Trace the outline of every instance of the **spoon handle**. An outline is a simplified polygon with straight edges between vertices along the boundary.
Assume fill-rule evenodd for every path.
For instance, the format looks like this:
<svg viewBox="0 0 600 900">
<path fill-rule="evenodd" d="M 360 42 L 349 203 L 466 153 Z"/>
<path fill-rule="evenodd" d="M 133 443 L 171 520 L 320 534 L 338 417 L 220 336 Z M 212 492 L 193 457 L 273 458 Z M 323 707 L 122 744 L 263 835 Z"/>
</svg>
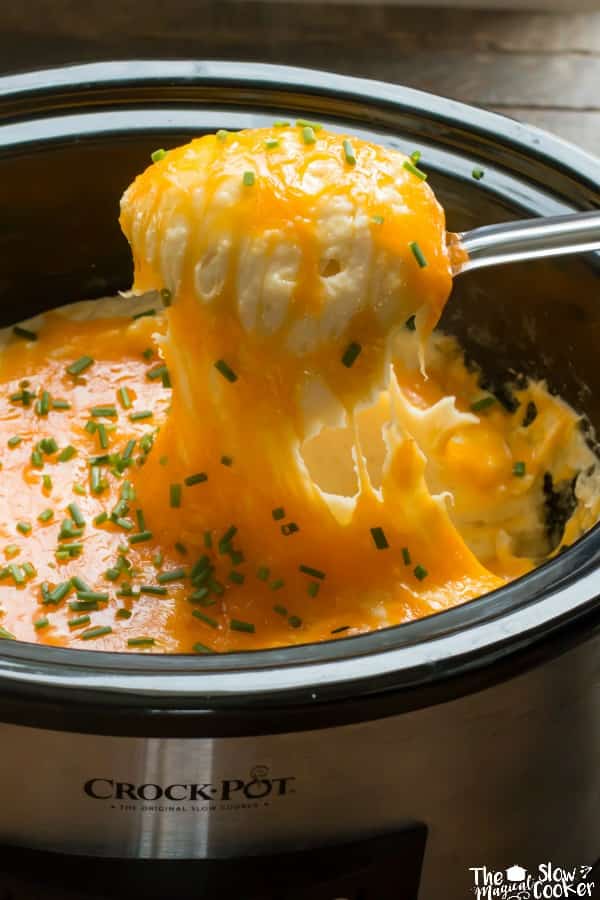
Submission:
<svg viewBox="0 0 600 900">
<path fill-rule="evenodd" d="M 535 218 L 485 226 L 452 236 L 449 245 L 460 248 L 465 252 L 452 254 L 455 260 L 454 275 L 481 267 L 573 253 L 600 250 L 600 210 L 560 216 Z"/>
</svg>

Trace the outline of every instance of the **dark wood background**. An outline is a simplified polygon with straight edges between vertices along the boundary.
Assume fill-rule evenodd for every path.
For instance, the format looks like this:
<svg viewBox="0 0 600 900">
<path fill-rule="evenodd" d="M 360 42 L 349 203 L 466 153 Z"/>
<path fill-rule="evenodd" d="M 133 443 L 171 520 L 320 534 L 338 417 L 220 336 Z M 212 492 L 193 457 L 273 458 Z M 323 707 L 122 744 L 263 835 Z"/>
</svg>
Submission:
<svg viewBox="0 0 600 900">
<path fill-rule="evenodd" d="M 565 13 L 539 13 L 413 8 L 378 3 L 360 4 L 309 2 L 258 2 L 247 0 L 0 0 L 0 71 L 15 71 L 77 61 L 133 57 L 231 58 L 295 64 L 399 82 L 498 110 L 557 132 L 594 152 L 600 147 L 600 13 L 573 13 L 571 1 L 565 0 Z"/>
</svg>

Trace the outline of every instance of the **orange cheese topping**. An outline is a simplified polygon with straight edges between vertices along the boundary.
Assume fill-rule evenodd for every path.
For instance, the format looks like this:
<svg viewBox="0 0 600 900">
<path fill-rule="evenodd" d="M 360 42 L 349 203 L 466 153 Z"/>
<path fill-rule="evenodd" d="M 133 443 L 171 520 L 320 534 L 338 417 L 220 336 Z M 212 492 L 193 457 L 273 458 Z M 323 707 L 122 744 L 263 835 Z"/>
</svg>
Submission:
<svg viewBox="0 0 600 900">
<path fill-rule="evenodd" d="M 136 180 L 123 197 L 121 221 L 135 260 L 135 292 L 161 290 L 169 305 L 165 312 L 132 320 L 124 300 L 124 317 L 74 321 L 58 313 L 47 316 L 35 342 L 14 338 L 0 358 L 0 441 L 2 457 L 0 508 L 0 584 L 3 629 L 18 638 L 68 646 L 173 652 L 223 652 L 319 641 L 409 621 L 481 595 L 533 565 L 508 551 L 498 558 L 500 523 L 483 564 L 472 550 L 478 528 L 468 509 L 485 510 L 489 498 L 517 500 L 541 478 L 535 447 L 500 408 L 475 416 L 476 379 L 451 355 L 432 356 L 426 377 L 419 356 L 452 286 L 443 212 L 413 164 L 396 152 L 303 125 L 205 137 L 170 152 Z M 556 444 L 567 437 L 577 418 L 551 397 L 559 421 Z M 400 335 L 413 341 L 410 365 L 394 343 Z M 85 355 L 94 359 L 76 375 L 68 367 Z M 526 463 L 525 477 L 514 477 L 516 461 Z M 442 495 L 457 492 L 455 512 Z M 413 315 L 417 334 L 407 334 L 405 324 Z M 454 395 L 452 410 L 439 406 Z"/>
</svg>

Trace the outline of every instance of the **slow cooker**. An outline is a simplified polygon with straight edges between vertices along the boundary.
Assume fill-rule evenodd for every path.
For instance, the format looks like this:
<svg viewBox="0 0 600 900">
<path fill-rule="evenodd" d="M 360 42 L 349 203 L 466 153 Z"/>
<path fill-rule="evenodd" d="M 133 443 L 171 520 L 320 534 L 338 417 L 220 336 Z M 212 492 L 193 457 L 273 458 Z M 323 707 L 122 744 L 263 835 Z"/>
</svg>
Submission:
<svg viewBox="0 0 600 900">
<path fill-rule="evenodd" d="M 335 642 L 215 657 L 168 656 L 68 650 L 4 641 L 0 650 L 0 864 L 108 897 L 120 890 L 140 896 L 297 900 L 459 900 L 475 891 L 473 868 L 531 870 L 547 860 L 559 866 L 591 866 L 600 856 L 600 530 L 596 527 L 569 549 L 527 576 L 481 599 L 409 624 Z M 314 118 L 408 152 L 417 148 L 454 231 L 514 218 L 594 208 L 600 200 L 600 162 L 540 130 L 450 100 L 392 85 L 285 67 L 223 62 L 128 61 L 69 67 L 0 78 L 1 325 L 55 306 L 128 288 L 132 277 L 129 250 L 117 224 L 119 196 L 156 147 L 176 146 L 206 131 L 260 126 L 282 117 Z M 584 415 L 585 428 L 600 425 L 600 307 L 597 255 L 508 266 L 459 277 L 441 327 L 457 335 L 493 385 L 515 372 L 541 377 Z M 480 182 L 470 176 L 475 165 L 486 173 Z"/>
</svg>

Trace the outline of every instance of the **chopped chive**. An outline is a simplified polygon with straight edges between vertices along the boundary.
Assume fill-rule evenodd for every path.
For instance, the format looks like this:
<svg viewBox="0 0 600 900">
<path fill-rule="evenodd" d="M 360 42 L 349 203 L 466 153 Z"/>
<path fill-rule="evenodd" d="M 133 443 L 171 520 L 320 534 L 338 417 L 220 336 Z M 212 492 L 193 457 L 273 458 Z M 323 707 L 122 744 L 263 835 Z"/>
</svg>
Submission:
<svg viewBox="0 0 600 900">
<path fill-rule="evenodd" d="M 72 588 L 72 584 L 70 580 L 58 584 L 52 591 L 50 591 L 46 596 L 45 602 L 54 604 L 60 602 L 69 593 Z"/>
<path fill-rule="evenodd" d="M 484 170 L 480 168 L 473 168 L 472 173 L 471 172 L 472 176 L 475 180 L 481 180 L 484 176 Z"/>
<path fill-rule="evenodd" d="M 408 245 L 412 253 L 420 268 L 423 268 L 427 266 L 427 261 L 419 245 L 416 241 L 411 241 Z"/>
<path fill-rule="evenodd" d="M 305 144 L 310 145 L 315 144 L 316 140 L 314 129 L 311 126 L 307 125 L 302 128 L 302 134 L 303 140 Z"/>
<path fill-rule="evenodd" d="M 151 153 L 151 159 L 154 164 L 162 160 L 166 157 L 167 153 L 168 152 L 164 149 L 161 148 L 156 150 Z"/>
<path fill-rule="evenodd" d="M 207 582 L 207 586 L 211 591 L 221 597 L 224 594 L 225 590 L 224 586 L 216 579 L 211 579 Z"/>
<path fill-rule="evenodd" d="M 285 510 L 283 507 L 279 507 L 272 510 L 272 518 L 276 521 L 280 520 L 285 518 Z"/>
<path fill-rule="evenodd" d="M 326 578 L 326 573 L 306 565 L 303 564 L 299 566 L 299 571 L 314 578 L 322 580 Z"/>
<path fill-rule="evenodd" d="M 144 531 L 128 536 L 128 540 L 129 544 L 135 544 L 145 542 L 151 540 L 153 537 L 153 533 L 150 531 Z"/>
<path fill-rule="evenodd" d="M 16 585 L 22 585 L 25 581 L 25 573 L 24 568 L 16 564 L 12 563 L 8 567 L 9 572 L 13 579 Z"/>
<path fill-rule="evenodd" d="M 5 556 L 9 559 L 13 558 L 20 553 L 20 548 L 16 545 L 12 544 L 6 546 L 5 551 Z"/>
<path fill-rule="evenodd" d="M 284 617 L 288 617 L 288 610 L 283 606 L 278 604 L 273 606 L 273 611 L 280 615 Z"/>
<path fill-rule="evenodd" d="M 0 626 L 0 639 L 16 640 L 15 636 L 5 628 L 2 626 Z"/>
<path fill-rule="evenodd" d="M 206 549 L 210 549 L 212 546 L 212 535 L 210 531 L 204 531 L 203 542 Z"/>
<path fill-rule="evenodd" d="M 45 523 L 49 522 L 54 516 L 54 512 L 51 508 L 47 508 L 41 512 L 38 516 L 38 521 Z"/>
<path fill-rule="evenodd" d="M 149 347 L 142 351 L 142 357 L 147 361 L 151 359 L 154 354 L 154 349 Z"/>
<path fill-rule="evenodd" d="M 319 582 L 313 581 L 308 584 L 307 588 L 307 592 L 312 598 L 316 597 L 319 592 L 321 586 Z"/>
<path fill-rule="evenodd" d="M 151 585 L 141 585 L 139 589 L 141 593 L 157 596 L 166 596 L 168 592 L 167 588 L 163 586 Z"/>
<path fill-rule="evenodd" d="M 405 324 L 405 328 L 410 331 L 416 331 L 416 316 L 417 315 L 413 314 L 406 320 Z"/>
<path fill-rule="evenodd" d="M 139 637 L 129 638 L 127 642 L 129 646 L 153 646 L 156 642 L 154 637 L 148 637 L 141 636 Z"/>
<path fill-rule="evenodd" d="M 98 626 L 87 630 L 80 635 L 82 640 L 88 640 L 107 635 L 113 632 L 111 626 Z"/>
<path fill-rule="evenodd" d="M 150 410 L 141 410 L 143 411 L 138 411 L 130 414 L 129 417 L 130 421 L 134 422 L 144 420 L 153 417 L 153 412 Z"/>
<path fill-rule="evenodd" d="M 150 380 L 157 380 L 161 378 L 164 374 L 168 372 L 168 367 L 164 364 L 162 364 L 146 372 L 146 377 Z"/>
<path fill-rule="evenodd" d="M 211 617 L 196 609 L 192 610 L 192 615 L 204 623 L 210 626 L 211 628 L 215 629 L 219 628 L 218 621 Z"/>
<path fill-rule="evenodd" d="M 94 358 L 84 355 L 67 367 L 66 371 L 69 375 L 78 376 L 88 369 L 94 362 Z"/>
<path fill-rule="evenodd" d="M 411 151 L 410 157 L 411 161 L 416 165 L 420 160 L 422 155 L 420 150 L 416 150 L 412 152 Z"/>
<path fill-rule="evenodd" d="M 233 458 L 229 456 L 223 455 L 220 460 L 221 464 L 227 467 L 231 467 L 233 464 Z"/>
<path fill-rule="evenodd" d="M 243 182 L 244 186 L 253 186 L 255 183 L 255 173 L 252 171 L 245 171 L 243 174 Z"/>
<path fill-rule="evenodd" d="M 472 403 L 470 407 L 471 411 L 476 412 L 481 412 L 487 410 L 497 402 L 496 396 L 488 395 L 477 400 Z"/>
<path fill-rule="evenodd" d="M 74 484 L 73 487 L 73 492 L 77 494 L 77 495 L 84 496 L 85 494 L 85 489 L 82 485 L 78 484 Z"/>
<path fill-rule="evenodd" d="M 294 534 L 300 530 L 299 526 L 294 522 L 289 522 L 281 526 L 281 532 L 284 536 L 288 536 Z"/>
<path fill-rule="evenodd" d="M 95 434 L 97 429 L 97 423 L 92 420 L 89 420 L 84 427 L 85 431 L 90 434 Z"/>
<path fill-rule="evenodd" d="M 283 579 L 276 579 L 270 583 L 270 586 L 271 590 L 275 591 L 280 589 L 284 587 L 285 583 Z"/>
<path fill-rule="evenodd" d="M 206 473 L 200 472 L 185 478 L 184 482 L 186 486 L 191 486 L 207 481 L 208 477 Z"/>
<path fill-rule="evenodd" d="M 422 565 L 418 564 L 413 571 L 416 578 L 421 581 L 425 579 L 428 575 L 428 571 Z"/>
<path fill-rule="evenodd" d="M 247 633 L 255 633 L 255 625 L 251 623 L 240 620 L 235 619 L 231 619 L 229 624 L 232 631 L 235 631 Z"/>
<path fill-rule="evenodd" d="M 47 617 L 43 616 L 34 622 L 34 630 L 41 630 L 49 625 L 49 621 Z"/>
<path fill-rule="evenodd" d="M 71 409 L 71 405 L 68 401 L 60 399 L 53 399 L 52 404 L 52 408 L 56 410 L 67 410 Z"/>
<path fill-rule="evenodd" d="M 143 510 L 137 508 L 136 513 L 136 518 L 139 532 L 146 530 L 146 525 Z"/>
<path fill-rule="evenodd" d="M 538 410 L 536 405 L 533 401 L 529 401 L 527 405 L 525 415 L 522 422 L 522 427 L 529 427 L 537 417 L 538 413 Z"/>
<path fill-rule="evenodd" d="M 346 139 L 343 142 L 344 153 L 346 162 L 350 165 L 354 166 L 356 163 L 356 157 L 352 145 L 350 141 Z"/>
<path fill-rule="evenodd" d="M 71 579 L 72 587 L 78 591 L 89 591 L 91 590 L 85 581 L 81 577 L 77 576 L 73 576 Z"/>
<path fill-rule="evenodd" d="M 85 526 L 85 519 L 80 509 L 77 504 L 73 502 L 69 504 L 67 508 L 73 520 L 77 526 L 81 527 Z"/>
<path fill-rule="evenodd" d="M 279 140 L 277 139 L 269 139 L 265 141 L 265 145 L 267 149 L 273 149 L 279 146 Z"/>
<path fill-rule="evenodd" d="M 297 119 L 296 122 L 296 126 L 301 127 L 308 127 L 312 128 L 316 132 L 321 130 L 323 126 L 319 123 L 314 122 L 303 119 Z"/>
<path fill-rule="evenodd" d="M 235 566 L 240 564 L 245 561 L 244 555 L 241 551 L 237 550 L 230 550 L 229 553 L 232 563 Z"/>
<path fill-rule="evenodd" d="M 8 448 L 14 448 L 20 445 L 23 439 L 20 435 L 14 435 L 8 439 L 7 444 Z"/>
<path fill-rule="evenodd" d="M 109 596 L 108 592 L 99 592 L 86 589 L 82 590 L 78 590 L 77 595 L 80 601 L 102 602 L 106 602 L 109 600 Z"/>
<path fill-rule="evenodd" d="M 385 533 L 381 527 L 375 527 L 370 529 L 373 540 L 377 549 L 380 550 L 387 549 L 389 546 Z"/>
<path fill-rule="evenodd" d="M 22 567 L 27 577 L 32 577 L 37 574 L 34 566 L 29 562 L 24 562 Z"/>
<path fill-rule="evenodd" d="M 131 460 L 132 455 L 135 447 L 136 441 L 135 439 L 132 439 L 127 442 L 121 458 L 125 461 Z"/>
<path fill-rule="evenodd" d="M 44 489 L 48 491 L 52 490 L 53 485 L 52 480 L 50 475 L 44 474 L 42 478 L 42 484 Z"/>
<path fill-rule="evenodd" d="M 341 357 L 341 361 L 344 366 L 348 368 L 352 367 L 362 350 L 362 346 L 356 342 L 351 342 L 346 349 Z"/>
<path fill-rule="evenodd" d="M 232 570 L 229 575 L 229 579 L 232 583 L 239 584 L 243 584 L 245 580 L 245 576 L 241 573 L 234 570 Z"/>
<path fill-rule="evenodd" d="M 207 599 L 210 592 L 209 587 L 201 587 L 192 593 L 188 598 L 189 602 L 194 603 L 198 603 L 204 606 L 214 605 L 215 601 L 211 599 Z"/>
<path fill-rule="evenodd" d="M 102 493 L 104 489 L 104 483 L 101 470 L 99 466 L 94 465 L 90 467 L 90 472 L 91 488 L 93 493 L 98 494 Z"/>
<path fill-rule="evenodd" d="M 69 627 L 76 627 L 85 625 L 90 624 L 91 620 L 89 615 L 82 615 L 68 620 Z"/>
<path fill-rule="evenodd" d="M 198 642 L 193 645 L 193 651 L 198 654 L 211 655 L 216 653 L 215 650 L 199 642 Z"/>
<path fill-rule="evenodd" d="M 227 552 L 230 544 L 236 534 L 238 530 L 236 526 L 233 525 L 224 533 L 219 541 L 219 552 L 223 553 Z"/>
<path fill-rule="evenodd" d="M 225 361 L 220 359 L 215 362 L 214 366 L 229 382 L 234 383 L 238 378 L 237 374 L 233 371 Z"/>
<path fill-rule="evenodd" d="M 513 466 L 513 475 L 517 477 L 524 477 L 526 473 L 526 463 L 522 461 L 516 461 Z"/>
<path fill-rule="evenodd" d="M 38 449 L 34 449 L 31 453 L 31 458 L 30 456 L 32 466 L 36 468 L 42 468 L 44 464 L 43 458 L 41 453 Z"/>
<path fill-rule="evenodd" d="M 77 452 L 75 447 L 71 445 L 68 445 L 60 452 L 57 458 L 59 462 L 67 462 L 75 456 Z"/>
<path fill-rule="evenodd" d="M 229 133 L 227 130 L 223 129 L 219 129 L 216 133 L 216 138 L 220 141 L 225 141 Z"/>
<path fill-rule="evenodd" d="M 385 220 L 383 216 L 379 215 L 374 215 L 370 218 L 374 223 L 379 225 L 383 224 Z"/>
<path fill-rule="evenodd" d="M 96 406 L 92 408 L 90 414 L 94 417 L 117 417 L 117 408 L 113 405 L 105 405 L 103 406 Z"/>
<path fill-rule="evenodd" d="M 56 441 L 53 437 L 49 437 L 41 440 L 38 445 L 45 455 L 51 455 L 58 450 L 58 445 Z"/>
<path fill-rule="evenodd" d="M 108 519 L 108 514 L 105 510 L 99 514 L 93 519 L 93 524 L 97 526 L 104 524 Z"/>
<path fill-rule="evenodd" d="M 94 611 L 98 610 L 98 602 L 91 600 L 75 600 L 68 603 L 69 607 L 73 612 Z"/>
<path fill-rule="evenodd" d="M 187 555 L 187 548 L 184 544 L 180 542 L 176 542 L 174 545 L 175 549 L 182 555 Z"/>
<path fill-rule="evenodd" d="M 48 391 L 44 390 L 41 395 L 37 409 L 38 414 L 42 416 L 46 416 L 49 412 L 51 400 L 50 395 Z"/>
<path fill-rule="evenodd" d="M 267 582 L 270 572 L 269 568 L 265 567 L 259 567 L 257 571 L 256 576 L 259 580 Z"/>
<path fill-rule="evenodd" d="M 170 505 L 173 508 L 179 508 L 181 505 L 181 498 L 182 488 L 181 484 L 174 483 L 170 485 L 169 491 Z"/>
<path fill-rule="evenodd" d="M 120 619 L 127 619 L 131 618 L 132 612 L 128 609 L 123 607 L 116 610 L 116 617 Z"/>
<path fill-rule="evenodd" d="M 112 581 L 117 581 L 121 574 L 120 568 L 115 567 L 111 567 L 105 571 L 104 576 L 107 580 Z"/>
<path fill-rule="evenodd" d="M 297 628 L 301 627 L 302 623 L 302 619 L 296 615 L 292 615 L 288 617 L 288 624 L 293 628 Z"/>
<path fill-rule="evenodd" d="M 164 557 L 162 552 L 160 550 L 153 554 L 152 561 L 153 565 L 157 568 L 159 568 L 163 565 Z"/>
<path fill-rule="evenodd" d="M 407 566 L 411 564 L 411 556 L 410 552 L 408 548 L 404 547 L 401 552 L 402 552 L 402 556 L 404 564 L 407 565 Z"/>
<path fill-rule="evenodd" d="M 346 631 L 350 629 L 351 626 L 347 625 L 343 626 L 340 626 L 334 629 L 329 632 L 333 635 L 338 634 Z"/>
<path fill-rule="evenodd" d="M 273 127 L 280 128 L 290 127 L 290 122 L 285 120 L 278 120 L 273 123 Z"/>
<path fill-rule="evenodd" d="M 37 341 L 37 334 L 30 330 L 16 324 L 13 328 L 13 334 L 18 337 L 22 338 L 29 341 Z"/>
<path fill-rule="evenodd" d="M 171 582 L 180 580 L 187 577 L 186 570 L 182 567 L 180 567 L 169 571 L 164 572 L 157 576 L 157 581 L 161 584 L 165 584 Z"/>
<path fill-rule="evenodd" d="M 406 159 L 403 163 L 403 168 L 412 174 L 416 176 L 419 180 L 423 180 L 423 181 L 427 179 L 427 174 L 423 172 L 414 165 L 414 163 Z"/>
<path fill-rule="evenodd" d="M 23 521 L 19 521 L 16 525 L 16 528 L 21 534 L 26 535 L 30 534 L 32 528 L 31 524 Z"/>
</svg>

